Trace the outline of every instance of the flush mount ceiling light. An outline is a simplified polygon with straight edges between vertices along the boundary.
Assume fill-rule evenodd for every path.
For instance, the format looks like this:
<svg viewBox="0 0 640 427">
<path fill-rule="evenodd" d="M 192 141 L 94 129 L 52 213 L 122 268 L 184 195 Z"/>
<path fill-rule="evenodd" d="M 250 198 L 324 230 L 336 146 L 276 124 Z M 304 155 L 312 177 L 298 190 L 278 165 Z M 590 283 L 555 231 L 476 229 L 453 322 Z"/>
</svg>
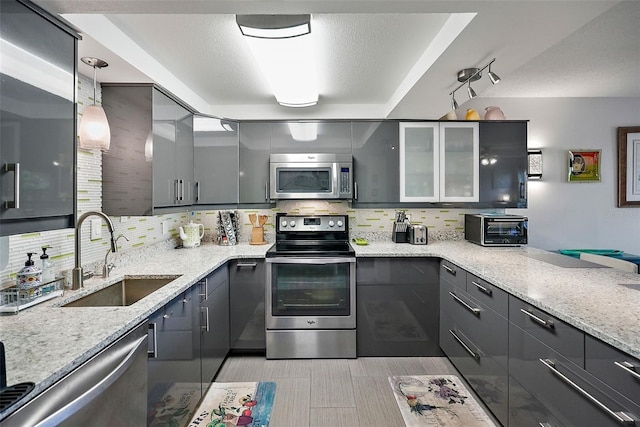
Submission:
<svg viewBox="0 0 640 427">
<path fill-rule="evenodd" d="M 455 92 L 459 89 L 466 85 L 469 99 L 474 99 L 477 95 L 471 86 L 471 82 L 479 80 L 482 76 L 482 71 L 489 67 L 488 75 L 492 84 L 497 84 L 501 79 L 496 74 L 491 71 L 491 64 L 495 61 L 495 57 L 488 63 L 480 68 L 468 68 L 458 71 L 457 75 L 457 79 L 460 84 L 451 92 L 449 94 L 452 100 L 452 105 L 455 110 L 459 107 L 455 99 Z"/>
<path fill-rule="evenodd" d="M 98 68 L 105 68 L 109 64 L 100 59 L 91 57 L 84 57 L 80 59 L 86 64 L 93 67 L 94 71 L 93 82 L 94 86 L 93 105 L 87 106 L 83 112 L 79 130 L 79 142 L 80 148 L 89 149 L 98 149 L 104 151 L 108 151 L 110 146 L 110 129 L 104 109 L 100 106 L 96 105 L 96 73 Z"/>
<path fill-rule="evenodd" d="M 236 15 L 236 22 L 244 36 L 260 38 L 274 39 L 278 39 L 302 36 L 311 33 L 310 18 L 309 14 L 301 15 Z"/>
<path fill-rule="evenodd" d="M 316 74 L 314 36 L 311 32 L 310 15 L 236 15 L 236 21 L 250 49 L 279 104 L 288 107 L 304 107 L 316 105 L 318 101 L 319 95 Z"/>
</svg>

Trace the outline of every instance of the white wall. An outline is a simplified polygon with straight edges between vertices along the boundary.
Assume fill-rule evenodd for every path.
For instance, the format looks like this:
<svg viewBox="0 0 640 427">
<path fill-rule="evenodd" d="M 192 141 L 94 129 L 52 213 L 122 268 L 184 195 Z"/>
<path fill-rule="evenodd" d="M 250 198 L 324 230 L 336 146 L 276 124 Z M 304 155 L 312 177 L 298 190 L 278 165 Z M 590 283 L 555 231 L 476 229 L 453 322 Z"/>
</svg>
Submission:
<svg viewBox="0 0 640 427">
<path fill-rule="evenodd" d="M 529 182 L 529 194 L 528 209 L 507 211 L 511 213 L 520 213 L 529 216 L 530 245 L 544 249 L 581 248 L 617 249 L 640 255 L 640 208 L 617 208 L 617 127 L 640 126 L 640 98 L 513 98 L 487 99 L 477 98 L 464 104 L 457 113 L 461 118 L 468 108 L 474 108 L 484 115 L 484 108 L 491 105 L 500 106 L 508 119 L 529 119 L 528 142 L 529 148 L 541 148 L 543 153 L 543 176 L 540 182 Z M 602 149 L 601 181 L 596 183 L 567 183 L 567 151 L 571 149 Z"/>
</svg>

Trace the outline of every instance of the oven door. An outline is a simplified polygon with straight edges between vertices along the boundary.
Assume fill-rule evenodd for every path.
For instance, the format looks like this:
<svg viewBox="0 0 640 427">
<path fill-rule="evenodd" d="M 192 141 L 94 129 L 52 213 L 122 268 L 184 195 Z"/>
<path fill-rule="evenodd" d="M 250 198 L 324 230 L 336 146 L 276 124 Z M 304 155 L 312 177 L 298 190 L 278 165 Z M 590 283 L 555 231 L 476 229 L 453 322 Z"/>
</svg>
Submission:
<svg viewBox="0 0 640 427">
<path fill-rule="evenodd" d="M 356 328 L 355 257 L 275 257 L 266 259 L 266 329 L 352 329 Z"/>
<path fill-rule="evenodd" d="M 520 218 L 515 219 L 501 218 L 492 218 L 488 220 L 485 220 L 484 229 L 484 245 L 490 245 L 527 243 L 527 220 Z"/>
</svg>

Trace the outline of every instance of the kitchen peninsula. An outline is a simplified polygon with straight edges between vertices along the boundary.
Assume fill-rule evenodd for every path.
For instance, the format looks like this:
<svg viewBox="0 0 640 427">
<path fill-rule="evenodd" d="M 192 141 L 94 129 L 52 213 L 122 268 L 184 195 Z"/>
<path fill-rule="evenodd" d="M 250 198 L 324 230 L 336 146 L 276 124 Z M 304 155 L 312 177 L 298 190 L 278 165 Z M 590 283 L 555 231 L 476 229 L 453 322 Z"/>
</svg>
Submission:
<svg viewBox="0 0 640 427">
<path fill-rule="evenodd" d="M 129 330 L 144 321 L 159 308 L 217 268 L 232 259 L 263 257 L 269 245 L 255 246 L 244 243 L 229 247 L 206 244 L 194 249 L 162 251 L 143 261 L 116 268 L 109 279 L 89 279 L 85 288 L 77 291 L 66 291 L 64 296 L 29 309 L 14 316 L 0 317 L 0 325 L 7 354 L 7 380 L 9 384 L 27 381 L 36 382 L 34 396 L 51 385 Z M 607 268 L 562 268 L 526 256 L 545 252 L 531 247 L 505 248 L 486 248 L 462 241 L 442 241 L 423 246 L 372 241 L 368 246 L 355 246 L 357 257 L 432 257 L 444 259 L 522 300 L 636 358 L 640 358 L 640 337 L 637 333 L 640 322 L 640 276 Z M 181 275 L 177 279 L 129 307 L 60 307 L 65 303 L 122 279 L 128 275 Z M 28 402 L 29 396 L 19 404 Z"/>
</svg>

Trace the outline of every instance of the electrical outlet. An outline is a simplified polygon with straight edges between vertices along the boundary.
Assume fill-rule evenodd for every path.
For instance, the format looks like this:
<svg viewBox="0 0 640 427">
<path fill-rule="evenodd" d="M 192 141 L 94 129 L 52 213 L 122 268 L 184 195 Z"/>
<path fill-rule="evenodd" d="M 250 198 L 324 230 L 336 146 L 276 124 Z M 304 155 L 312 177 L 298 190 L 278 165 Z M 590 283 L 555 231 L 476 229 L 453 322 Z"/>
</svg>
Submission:
<svg viewBox="0 0 640 427">
<path fill-rule="evenodd" d="M 168 226 L 166 221 L 161 221 L 161 230 L 162 234 L 167 234 L 168 232 Z"/>
<path fill-rule="evenodd" d="M 99 239 L 101 236 L 102 220 L 100 219 L 92 219 L 90 220 L 91 228 L 91 234 L 90 239 L 93 240 Z"/>
</svg>

